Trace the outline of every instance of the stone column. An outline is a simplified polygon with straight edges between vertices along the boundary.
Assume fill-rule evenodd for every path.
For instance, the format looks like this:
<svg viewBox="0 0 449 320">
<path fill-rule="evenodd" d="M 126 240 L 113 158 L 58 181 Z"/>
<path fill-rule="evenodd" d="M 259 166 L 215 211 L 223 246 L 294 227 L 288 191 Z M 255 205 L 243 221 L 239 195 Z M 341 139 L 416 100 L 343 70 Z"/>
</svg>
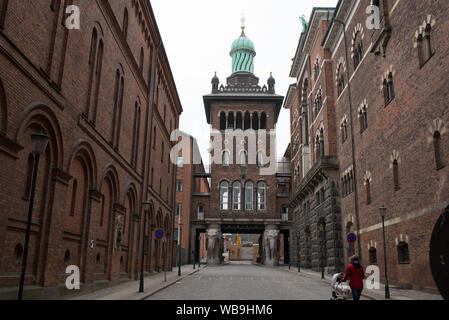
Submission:
<svg viewBox="0 0 449 320">
<path fill-rule="evenodd" d="M 279 230 L 277 226 L 273 225 L 267 225 L 264 232 L 263 237 L 263 264 L 267 266 L 279 266 Z"/>
<path fill-rule="evenodd" d="M 206 232 L 207 240 L 207 265 L 218 265 L 222 263 L 223 246 L 222 245 L 222 235 L 221 228 L 219 224 L 209 224 Z"/>
</svg>

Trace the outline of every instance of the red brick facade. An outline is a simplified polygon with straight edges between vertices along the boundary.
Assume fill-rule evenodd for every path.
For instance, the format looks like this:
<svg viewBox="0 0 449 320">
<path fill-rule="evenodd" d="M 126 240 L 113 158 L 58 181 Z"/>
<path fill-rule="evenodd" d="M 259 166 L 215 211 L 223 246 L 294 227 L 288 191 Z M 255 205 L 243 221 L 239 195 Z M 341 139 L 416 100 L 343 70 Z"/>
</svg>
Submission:
<svg viewBox="0 0 449 320">
<path fill-rule="evenodd" d="M 143 225 L 142 202 L 148 199 L 151 203 L 146 233 L 151 241 L 151 248 L 147 244 L 145 271 L 162 270 L 162 244 L 151 236 L 155 229 L 163 229 L 172 239 L 175 167 L 169 160 L 170 132 L 177 127 L 182 109 L 154 16 L 148 1 L 131 0 L 127 1 L 80 1 L 81 30 L 68 30 L 63 23 L 68 15 L 63 12 L 71 1 L 27 1 L 0 1 L 0 150 L 0 286 L 16 286 L 19 280 L 29 200 L 29 180 L 33 166 L 29 135 L 42 130 L 51 138 L 39 167 L 27 268 L 26 285 L 53 287 L 66 280 L 65 269 L 67 265 L 79 265 L 83 284 L 97 280 L 116 280 L 136 277 L 141 263 Z M 117 245 L 117 230 L 122 230 L 122 243 Z M 170 240 L 167 251 L 170 258 L 172 245 Z"/>
<path fill-rule="evenodd" d="M 348 1 L 339 1 L 331 22 L 324 35 L 319 33 L 315 45 L 320 47 L 326 60 L 320 66 L 320 72 L 324 72 L 328 90 L 326 95 L 328 109 L 331 103 L 336 108 L 327 113 L 329 117 L 328 131 L 333 137 L 325 151 L 325 155 L 338 155 L 339 175 L 338 191 L 341 204 L 341 231 L 344 248 L 345 262 L 352 253 L 359 253 L 364 265 L 378 264 L 384 278 L 384 261 L 381 219 L 379 209 L 382 205 L 387 208 L 386 221 L 386 241 L 390 281 L 397 285 L 434 290 L 435 286 L 429 256 L 432 232 L 438 219 L 449 206 L 449 192 L 447 158 L 449 152 L 447 132 L 449 117 L 447 110 L 448 83 L 448 48 L 447 37 L 449 28 L 448 3 L 439 1 L 411 1 L 381 0 L 381 14 L 380 29 L 370 30 L 366 24 L 368 16 L 365 12 L 372 0 Z M 350 231 L 360 235 L 355 249 L 348 245 L 345 238 Z M 297 97 L 291 99 L 291 115 L 294 120 L 299 109 L 300 93 Z M 312 71 L 315 58 L 314 51 L 310 51 L 306 59 L 311 66 L 305 65 L 305 69 Z M 339 20 L 346 24 L 346 48 L 349 62 L 346 61 L 345 41 Z M 304 91 L 303 79 L 298 77 L 298 83 L 291 91 Z M 294 154 L 292 165 L 296 169 L 296 159 Z M 427 38 L 431 44 L 426 54 Z M 313 100 L 309 98 L 308 104 L 313 106 Z M 292 144 L 297 133 L 293 131 Z M 301 76 L 308 75 L 297 72 Z"/>
</svg>

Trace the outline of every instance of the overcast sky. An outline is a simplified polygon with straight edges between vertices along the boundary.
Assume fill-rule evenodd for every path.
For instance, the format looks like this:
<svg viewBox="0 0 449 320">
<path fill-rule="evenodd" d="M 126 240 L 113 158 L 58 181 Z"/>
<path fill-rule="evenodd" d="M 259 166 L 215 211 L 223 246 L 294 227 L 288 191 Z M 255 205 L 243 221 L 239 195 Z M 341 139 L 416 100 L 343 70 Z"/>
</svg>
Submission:
<svg viewBox="0 0 449 320">
<path fill-rule="evenodd" d="M 246 20 L 246 35 L 255 43 L 257 55 L 255 59 L 255 75 L 260 78 L 260 85 L 265 84 L 271 71 L 276 81 L 276 93 L 285 96 L 289 85 L 296 80 L 288 77 L 302 28 L 299 18 L 303 13 L 308 21 L 313 7 L 335 7 L 338 0 L 235 0 L 151 0 L 156 19 L 161 33 L 184 111 L 180 121 L 180 129 L 196 137 L 205 163 L 209 162 L 208 153 L 210 128 L 206 120 L 202 96 L 211 92 L 211 80 L 216 70 L 221 83 L 225 83 L 226 79 L 231 73 L 231 58 L 229 54 L 232 42 L 241 35 L 241 18 L 243 13 Z M 290 139 L 289 111 L 283 108 L 277 126 L 277 151 L 279 158 L 283 155 Z"/>
</svg>

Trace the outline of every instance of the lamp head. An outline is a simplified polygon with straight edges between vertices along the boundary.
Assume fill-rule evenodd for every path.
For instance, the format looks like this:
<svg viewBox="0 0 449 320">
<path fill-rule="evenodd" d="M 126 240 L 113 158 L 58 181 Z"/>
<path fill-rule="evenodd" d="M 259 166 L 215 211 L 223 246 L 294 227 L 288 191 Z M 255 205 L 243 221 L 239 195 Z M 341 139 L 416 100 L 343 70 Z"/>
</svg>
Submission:
<svg viewBox="0 0 449 320">
<path fill-rule="evenodd" d="M 150 207 L 150 201 L 147 200 L 142 203 L 142 207 L 144 211 L 144 212 L 149 211 Z"/>
<path fill-rule="evenodd" d="M 385 206 L 383 205 L 379 208 L 379 212 L 382 218 L 383 216 L 383 219 L 386 215 L 386 210 L 387 210 Z"/>
<path fill-rule="evenodd" d="M 50 139 L 47 135 L 44 134 L 42 130 L 38 133 L 34 134 L 31 135 L 31 141 L 32 151 L 33 153 L 42 154 L 44 153 Z"/>
</svg>

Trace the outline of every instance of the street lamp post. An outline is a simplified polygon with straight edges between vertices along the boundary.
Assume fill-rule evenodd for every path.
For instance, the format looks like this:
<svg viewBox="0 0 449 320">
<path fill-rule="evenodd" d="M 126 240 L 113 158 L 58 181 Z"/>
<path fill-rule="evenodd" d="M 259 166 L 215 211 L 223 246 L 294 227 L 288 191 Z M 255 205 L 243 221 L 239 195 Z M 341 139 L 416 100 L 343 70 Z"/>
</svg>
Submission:
<svg viewBox="0 0 449 320">
<path fill-rule="evenodd" d="M 390 299 L 390 295 L 388 279 L 387 264 L 387 257 L 386 244 L 385 229 L 385 225 L 384 221 L 385 221 L 386 210 L 385 206 L 383 206 L 379 208 L 379 210 L 382 220 L 383 240 L 384 250 L 384 254 L 385 274 L 385 297 L 386 299 Z"/>
<path fill-rule="evenodd" d="M 178 248 L 179 246 L 178 255 L 178 276 L 181 276 L 181 238 L 182 240 L 181 235 L 183 223 L 179 223 L 178 228 L 179 226 L 179 235 Z"/>
<path fill-rule="evenodd" d="M 18 297 L 18 300 L 22 300 L 23 296 L 23 291 L 25 279 L 26 268 L 30 234 L 31 230 L 32 217 L 35 197 L 35 191 L 40 155 L 44 153 L 50 139 L 50 138 L 41 131 L 40 133 L 34 134 L 31 135 L 31 145 L 35 160 L 32 181 L 29 206 L 27 225 L 24 247 L 22 266 L 21 270 L 21 274 Z"/>
<path fill-rule="evenodd" d="M 146 234 L 146 230 L 147 214 L 149 210 L 150 206 L 150 202 L 148 201 L 144 201 L 142 205 L 142 208 L 144 212 L 144 220 L 142 242 L 141 263 L 140 281 L 139 292 L 142 293 L 144 292 L 144 268 L 145 252 Z"/>
<path fill-rule="evenodd" d="M 301 262 L 300 259 L 300 242 L 299 244 L 300 236 L 300 231 L 297 231 L 296 235 L 297 245 L 297 257 L 298 269 L 298 273 L 300 273 L 301 272 L 300 267 Z"/>
</svg>

